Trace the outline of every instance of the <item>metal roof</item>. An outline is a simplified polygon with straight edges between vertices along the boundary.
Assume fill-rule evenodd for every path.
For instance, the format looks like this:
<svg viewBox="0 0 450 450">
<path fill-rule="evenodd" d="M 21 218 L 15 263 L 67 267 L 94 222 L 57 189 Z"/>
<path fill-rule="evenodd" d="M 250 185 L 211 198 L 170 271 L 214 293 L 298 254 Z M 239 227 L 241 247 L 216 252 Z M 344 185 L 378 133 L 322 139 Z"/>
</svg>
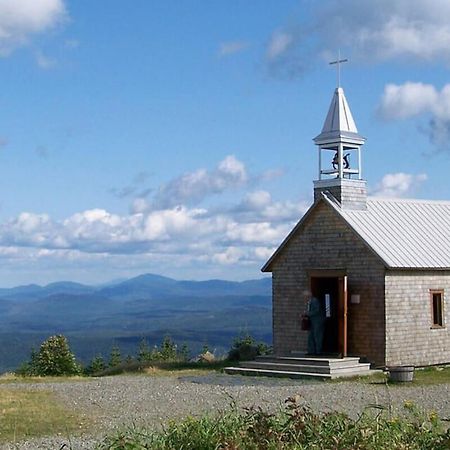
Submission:
<svg viewBox="0 0 450 450">
<path fill-rule="evenodd" d="M 383 199 L 374 197 L 367 200 L 367 210 L 360 210 L 342 209 L 333 197 L 323 194 L 325 201 L 335 209 L 338 213 L 349 225 L 384 262 L 388 268 L 435 269 L 450 269 L 450 202 L 442 201 L 408 200 L 402 199 Z"/>
</svg>

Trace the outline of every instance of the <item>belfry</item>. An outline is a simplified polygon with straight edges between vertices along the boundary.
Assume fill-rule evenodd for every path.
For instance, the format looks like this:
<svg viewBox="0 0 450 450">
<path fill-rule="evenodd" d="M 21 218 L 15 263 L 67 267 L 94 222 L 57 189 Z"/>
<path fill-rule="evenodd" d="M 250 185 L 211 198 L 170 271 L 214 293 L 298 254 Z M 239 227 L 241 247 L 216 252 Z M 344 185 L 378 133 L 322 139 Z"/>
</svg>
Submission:
<svg viewBox="0 0 450 450">
<path fill-rule="evenodd" d="M 365 141 L 364 137 L 359 134 L 342 87 L 336 87 L 321 133 L 313 139 L 318 148 L 318 179 L 314 181 L 314 199 L 317 200 L 322 192 L 330 192 L 343 208 L 360 209 L 366 209 L 366 183 L 362 178 L 361 148 Z"/>
</svg>

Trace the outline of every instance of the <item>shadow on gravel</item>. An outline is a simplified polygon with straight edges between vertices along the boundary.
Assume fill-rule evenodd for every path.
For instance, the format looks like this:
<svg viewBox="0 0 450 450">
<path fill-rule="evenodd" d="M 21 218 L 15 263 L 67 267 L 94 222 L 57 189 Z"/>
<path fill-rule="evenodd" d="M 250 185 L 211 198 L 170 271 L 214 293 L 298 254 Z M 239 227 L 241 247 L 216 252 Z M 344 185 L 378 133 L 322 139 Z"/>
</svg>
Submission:
<svg viewBox="0 0 450 450">
<path fill-rule="evenodd" d="M 209 375 L 193 376 L 182 376 L 177 379 L 183 382 L 188 382 L 198 384 L 204 384 L 220 386 L 269 386 L 277 387 L 282 386 L 294 386 L 310 384 L 320 384 L 324 382 L 322 380 L 304 379 L 291 379 L 285 378 L 259 377 L 236 375 L 214 374 L 207 374 Z"/>
</svg>

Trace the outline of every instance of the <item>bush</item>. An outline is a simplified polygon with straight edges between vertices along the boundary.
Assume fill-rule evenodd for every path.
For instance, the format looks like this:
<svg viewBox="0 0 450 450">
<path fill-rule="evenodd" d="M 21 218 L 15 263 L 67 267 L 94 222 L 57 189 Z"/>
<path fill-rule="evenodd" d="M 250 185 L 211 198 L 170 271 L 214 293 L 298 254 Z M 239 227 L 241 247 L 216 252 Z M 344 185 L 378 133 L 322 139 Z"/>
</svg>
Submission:
<svg viewBox="0 0 450 450">
<path fill-rule="evenodd" d="M 76 361 L 75 355 L 71 351 L 66 337 L 62 335 L 56 335 L 50 337 L 45 341 L 41 345 L 38 352 L 32 349 L 30 361 L 21 366 L 17 372 L 18 374 L 32 376 L 53 376 L 76 375 L 81 374 L 81 367 Z"/>
<path fill-rule="evenodd" d="M 254 338 L 248 334 L 240 336 L 234 339 L 232 346 L 228 354 L 228 359 L 231 361 L 235 361 L 252 360 L 256 358 L 256 356 L 264 355 L 270 353 L 270 347 L 266 344 L 262 342 L 256 342 Z"/>
</svg>

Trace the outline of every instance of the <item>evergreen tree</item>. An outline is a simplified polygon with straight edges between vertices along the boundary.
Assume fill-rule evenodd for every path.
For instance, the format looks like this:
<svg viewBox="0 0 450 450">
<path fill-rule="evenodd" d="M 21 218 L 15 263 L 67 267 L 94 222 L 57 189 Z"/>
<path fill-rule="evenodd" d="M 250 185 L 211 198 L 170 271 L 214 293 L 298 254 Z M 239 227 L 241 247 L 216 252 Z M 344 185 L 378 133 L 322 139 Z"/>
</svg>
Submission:
<svg viewBox="0 0 450 450">
<path fill-rule="evenodd" d="M 152 360 L 152 352 L 150 348 L 146 339 L 144 338 L 143 337 L 139 345 L 138 356 L 137 358 L 139 362 L 143 363 L 148 362 Z"/>
<path fill-rule="evenodd" d="M 165 336 L 161 345 L 161 351 L 160 349 L 161 357 L 164 360 L 175 360 L 177 357 L 177 347 L 173 340 L 169 336 Z"/>
<path fill-rule="evenodd" d="M 81 369 L 79 365 L 77 364 L 75 356 L 70 349 L 66 337 L 62 335 L 56 335 L 50 337 L 42 343 L 38 352 L 32 351 L 30 363 L 30 371 L 32 375 L 47 376 L 75 375 L 80 373 Z"/>
<path fill-rule="evenodd" d="M 94 374 L 99 373 L 106 369 L 106 364 L 103 357 L 101 355 L 97 355 L 92 359 L 90 363 L 86 369 L 86 373 L 90 375 Z"/>
<path fill-rule="evenodd" d="M 118 346 L 113 346 L 111 350 L 109 361 L 109 364 L 108 362 L 109 367 L 115 367 L 121 364 L 122 362 L 121 354 L 120 349 Z"/>
</svg>

